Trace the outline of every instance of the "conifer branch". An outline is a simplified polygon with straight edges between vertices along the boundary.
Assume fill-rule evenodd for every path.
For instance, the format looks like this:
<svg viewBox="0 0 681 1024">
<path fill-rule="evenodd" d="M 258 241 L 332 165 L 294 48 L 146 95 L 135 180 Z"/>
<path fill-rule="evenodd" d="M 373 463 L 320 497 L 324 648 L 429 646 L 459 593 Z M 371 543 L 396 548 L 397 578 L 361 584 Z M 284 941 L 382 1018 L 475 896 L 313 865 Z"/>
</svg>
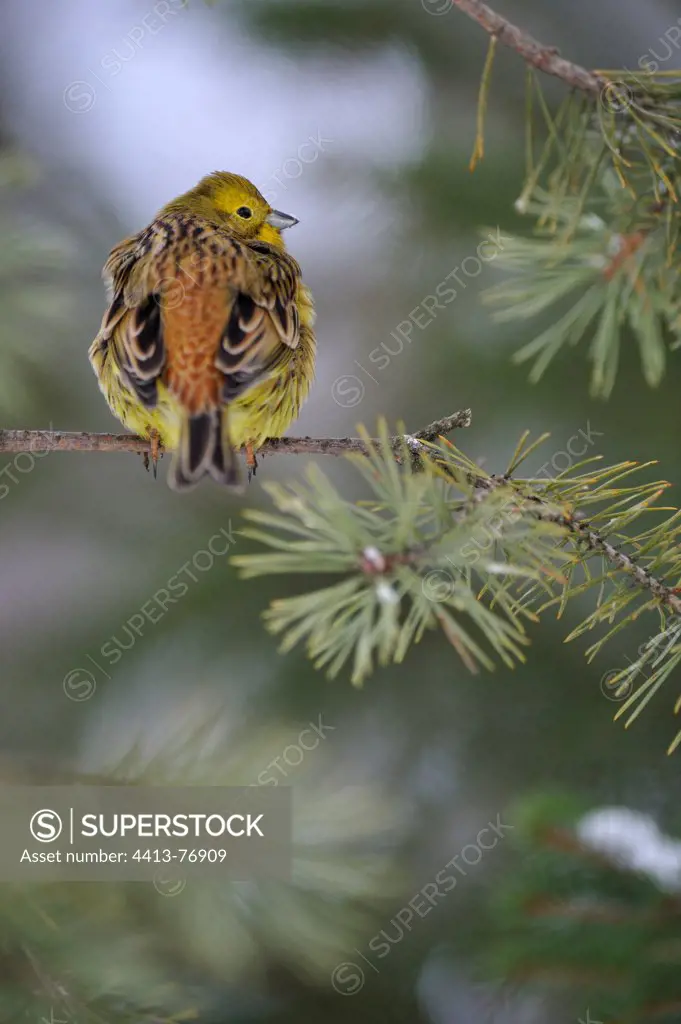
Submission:
<svg viewBox="0 0 681 1024">
<path fill-rule="evenodd" d="M 131 434 L 122 434 L 37 430 L 0 430 L 0 452 L 18 453 L 22 452 L 45 453 L 59 451 L 151 453 L 151 441 Z M 317 438 L 306 436 L 268 439 L 259 450 L 257 454 L 319 454 L 339 456 L 349 453 L 367 453 L 366 442 L 359 437 Z M 408 440 L 429 442 L 456 429 L 468 427 L 471 422 L 471 409 L 464 409 L 431 423 L 415 433 L 406 436 Z M 406 435 L 397 435 L 392 440 L 394 446 L 403 445 Z"/>
<path fill-rule="evenodd" d="M 555 511 L 555 506 L 537 494 L 518 494 L 532 504 L 537 519 L 562 527 L 587 554 L 601 554 L 615 571 L 621 571 L 629 576 L 632 584 L 650 592 L 658 601 L 676 615 L 681 616 L 681 599 L 678 588 L 670 587 L 644 568 L 637 564 L 636 559 L 609 542 L 604 535 L 581 514 L 574 516 Z M 471 497 L 474 502 L 480 502 L 494 489 L 508 485 L 512 479 L 509 475 L 493 475 L 486 477 L 468 473 L 467 481 L 474 488 Z"/>
<path fill-rule="evenodd" d="M 572 87 L 588 93 L 600 93 L 605 83 L 597 75 L 578 65 L 561 57 L 557 48 L 544 45 L 497 13 L 480 0 L 451 0 L 461 11 L 480 24 L 487 33 L 496 38 L 504 45 L 516 51 L 526 63 L 545 73 L 559 78 Z"/>
<path fill-rule="evenodd" d="M 516 204 L 517 211 L 534 221 L 532 235 L 507 236 L 495 268 L 507 272 L 506 279 L 486 291 L 482 300 L 497 307 L 494 318 L 500 321 L 528 321 L 542 316 L 544 327 L 513 356 L 516 363 L 531 362 L 530 381 L 537 383 L 561 350 L 570 346 L 585 345 L 591 365 L 591 395 L 607 399 L 615 386 L 621 354 L 635 342 L 645 382 L 652 388 L 661 383 L 672 351 L 681 343 L 679 252 L 681 221 L 678 198 L 681 193 L 681 75 L 677 72 L 634 76 L 625 70 L 602 72 L 606 86 L 598 97 L 573 90 L 554 115 L 550 113 L 536 73 L 528 72 L 527 178 Z M 548 323 L 543 315 L 554 310 Z"/>
<path fill-rule="evenodd" d="M 509 666 L 524 660 L 529 638 L 524 625 L 553 605 L 560 616 L 568 602 L 589 592 L 593 609 L 566 639 L 570 640 L 604 626 L 605 630 L 585 653 L 590 662 L 613 636 L 646 613 L 655 615 L 655 630 L 626 668 L 605 673 L 600 688 L 633 720 L 681 662 L 681 597 L 675 584 L 681 579 L 681 512 L 656 504 L 668 485 L 665 481 L 638 482 L 639 473 L 648 466 L 628 461 L 600 468 L 600 456 L 589 456 L 552 479 L 516 476 L 518 468 L 548 435 L 533 442 L 523 433 L 505 472 L 490 475 L 441 435 L 437 443 L 421 440 L 415 452 L 414 439 L 402 435 L 399 448 L 382 421 L 377 443 L 363 436 L 369 451 L 348 456 L 369 488 L 369 499 L 349 504 L 317 466 L 308 467 L 305 480 L 263 485 L 273 500 L 274 510 L 247 510 L 248 525 L 241 533 L 257 543 L 260 550 L 232 558 L 244 577 L 299 573 L 336 579 L 329 586 L 273 601 L 265 616 L 269 630 L 282 637 L 282 651 L 303 641 L 315 665 L 334 676 L 348 663 L 353 683 L 360 684 L 378 666 L 401 660 L 427 629 L 440 628 L 468 668 L 493 667 L 492 653 Z M 681 744 L 680 730 L 668 750 Z"/>
<path fill-rule="evenodd" d="M 675 614 L 681 616 L 681 599 L 678 595 L 678 588 L 669 587 L 646 569 L 638 565 L 633 558 L 613 545 L 586 521 L 582 521 L 563 516 L 556 516 L 544 509 L 540 514 L 543 518 L 548 516 L 554 521 L 559 521 L 585 550 L 593 554 L 602 554 L 614 568 L 627 574 L 635 585 L 650 592 L 657 600 Z"/>
</svg>

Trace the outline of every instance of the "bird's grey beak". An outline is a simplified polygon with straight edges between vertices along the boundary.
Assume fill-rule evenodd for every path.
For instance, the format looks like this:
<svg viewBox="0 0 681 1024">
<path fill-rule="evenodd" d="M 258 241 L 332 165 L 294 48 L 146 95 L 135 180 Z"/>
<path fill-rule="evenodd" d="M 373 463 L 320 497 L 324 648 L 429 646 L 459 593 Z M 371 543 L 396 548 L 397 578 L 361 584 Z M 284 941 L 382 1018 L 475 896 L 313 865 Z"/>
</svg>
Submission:
<svg viewBox="0 0 681 1024">
<path fill-rule="evenodd" d="M 266 222 L 271 226 L 279 230 L 289 228 L 295 225 L 299 222 L 297 218 L 294 217 L 277 210 L 272 210 L 270 214 L 266 218 Z"/>
</svg>

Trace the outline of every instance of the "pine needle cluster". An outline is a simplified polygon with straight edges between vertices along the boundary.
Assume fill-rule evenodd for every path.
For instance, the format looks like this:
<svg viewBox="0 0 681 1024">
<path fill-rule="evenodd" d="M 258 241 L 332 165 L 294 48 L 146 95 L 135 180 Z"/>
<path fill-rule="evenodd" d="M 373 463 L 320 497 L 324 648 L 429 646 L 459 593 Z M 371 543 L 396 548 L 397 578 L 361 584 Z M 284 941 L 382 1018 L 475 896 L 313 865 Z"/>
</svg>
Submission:
<svg viewBox="0 0 681 1024">
<path fill-rule="evenodd" d="M 349 664 L 353 683 L 361 684 L 376 667 L 402 661 L 427 630 L 439 628 L 470 671 L 492 667 L 496 659 L 510 666 L 528 658 L 529 627 L 549 607 L 561 613 L 576 597 L 589 599 L 593 608 L 567 640 L 599 628 L 603 634 L 586 651 L 592 660 L 613 636 L 650 612 L 652 637 L 624 672 L 607 683 L 617 690 L 631 685 L 631 695 L 618 712 L 634 718 L 665 682 L 681 657 L 681 599 L 674 590 L 681 577 L 681 514 L 656 504 L 668 485 L 663 481 L 643 482 L 639 475 L 646 467 L 628 461 L 603 468 L 598 455 L 587 458 L 549 479 L 518 475 L 519 468 L 547 437 L 531 442 L 525 433 L 502 474 L 486 474 L 450 441 L 422 442 L 406 436 L 397 449 L 383 422 L 377 442 L 363 435 L 368 454 L 347 456 L 364 481 L 369 497 L 356 503 L 345 499 L 322 471 L 310 467 L 304 482 L 266 485 L 277 511 L 255 510 L 246 514 L 250 524 L 243 532 L 264 550 L 232 559 L 245 577 L 302 574 L 323 579 L 323 585 L 273 602 L 265 616 L 270 631 L 281 636 L 284 651 L 302 642 L 315 665 L 334 676 Z M 681 741 L 680 731 L 669 750 Z"/>
<path fill-rule="evenodd" d="M 622 346 L 632 337 L 638 347 L 644 378 L 651 387 L 660 384 L 670 351 L 680 343 L 681 263 L 678 256 L 680 217 L 681 76 L 678 72 L 637 75 L 626 70 L 598 72 L 604 85 L 599 95 L 571 92 L 555 114 L 550 112 L 535 72 L 529 70 L 527 88 L 527 178 L 516 209 L 534 220 L 534 232 L 530 237 L 515 236 L 507 242 L 495 265 L 510 272 L 509 278 L 486 292 L 485 300 L 496 308 L 497 320 L 526 320 L 551 312 L 552 322 L 516 354 L 516 362 L 533 361 L 531 379 L 536 382 L 563 347 L 588 342 L 592 395 L 606 398 L 614 387 Z"/>
</svg>

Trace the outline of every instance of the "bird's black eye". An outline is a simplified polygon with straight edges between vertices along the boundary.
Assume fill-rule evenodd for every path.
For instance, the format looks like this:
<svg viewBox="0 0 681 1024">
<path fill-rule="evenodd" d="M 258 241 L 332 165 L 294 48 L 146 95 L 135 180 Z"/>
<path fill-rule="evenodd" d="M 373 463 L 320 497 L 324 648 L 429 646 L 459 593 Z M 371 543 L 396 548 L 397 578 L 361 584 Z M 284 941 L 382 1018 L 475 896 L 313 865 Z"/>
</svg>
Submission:
<svg viewBox="0 0 681 1024">
<path fill-rule="evenodd" d="M 243 219 L 249 219 L 252 215 L 252 211 L 249 207 L 245 206 L 241 206 L 236 210 L 236 214 Z"/>
</svg>

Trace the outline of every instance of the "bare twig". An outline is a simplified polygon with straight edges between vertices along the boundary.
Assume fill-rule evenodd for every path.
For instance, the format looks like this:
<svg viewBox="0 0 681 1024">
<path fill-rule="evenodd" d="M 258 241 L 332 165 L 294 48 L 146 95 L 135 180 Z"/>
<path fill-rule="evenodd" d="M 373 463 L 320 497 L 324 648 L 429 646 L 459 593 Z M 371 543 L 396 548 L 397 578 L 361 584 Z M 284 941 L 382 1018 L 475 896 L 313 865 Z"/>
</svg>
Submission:
<svg viewBox="0 0 681 1024">
<path fill-rule="evenodd" d="M 439 436 L 443 436 L 458 428 L 468 427 L 470 425 L 472 416 L 470 409 L 465 409 L 433 422 L 412 436 L 416 439 L 428 442 L 432 442 Z"/>
<path fill-rule="evenodd" d="M 546 46 L 495 12 L 486 4 L 478 0 L 452 0 L 453 4 L 483 27 L 486 32 L 517 52 L 525 62 L 550 75 L 560 78 L 572 87 L 591 93 L 600 93 L 605 83 L 595 74 L 580 66 L 562 58 L 556 48 Z"/>
<path fill-rule="evenodd" d="M 129 434 L 96 434 L 84 432 L 47 431 L 39 430 L 0 430 L 0 452 L 36 452 L 73 451 L 92 452 L 96 451 L 117 452 L 150 453 L 152 444 L 149 440 Z M 257 454 L 322 454 L 339 456 L 349 452 L 366 452 L 365 444 L 359 437 L 334 438 L 287 437 L 267 440 Z M 431 441 L 456 429 L 469 426 L 471 421 L 471 409 L 465 409 L 436 421 L 410 436 L 418 440 Z M 396 437 L 390 440 L 396 443 L 401 442 L 402 438 Z"/>
</svg>

